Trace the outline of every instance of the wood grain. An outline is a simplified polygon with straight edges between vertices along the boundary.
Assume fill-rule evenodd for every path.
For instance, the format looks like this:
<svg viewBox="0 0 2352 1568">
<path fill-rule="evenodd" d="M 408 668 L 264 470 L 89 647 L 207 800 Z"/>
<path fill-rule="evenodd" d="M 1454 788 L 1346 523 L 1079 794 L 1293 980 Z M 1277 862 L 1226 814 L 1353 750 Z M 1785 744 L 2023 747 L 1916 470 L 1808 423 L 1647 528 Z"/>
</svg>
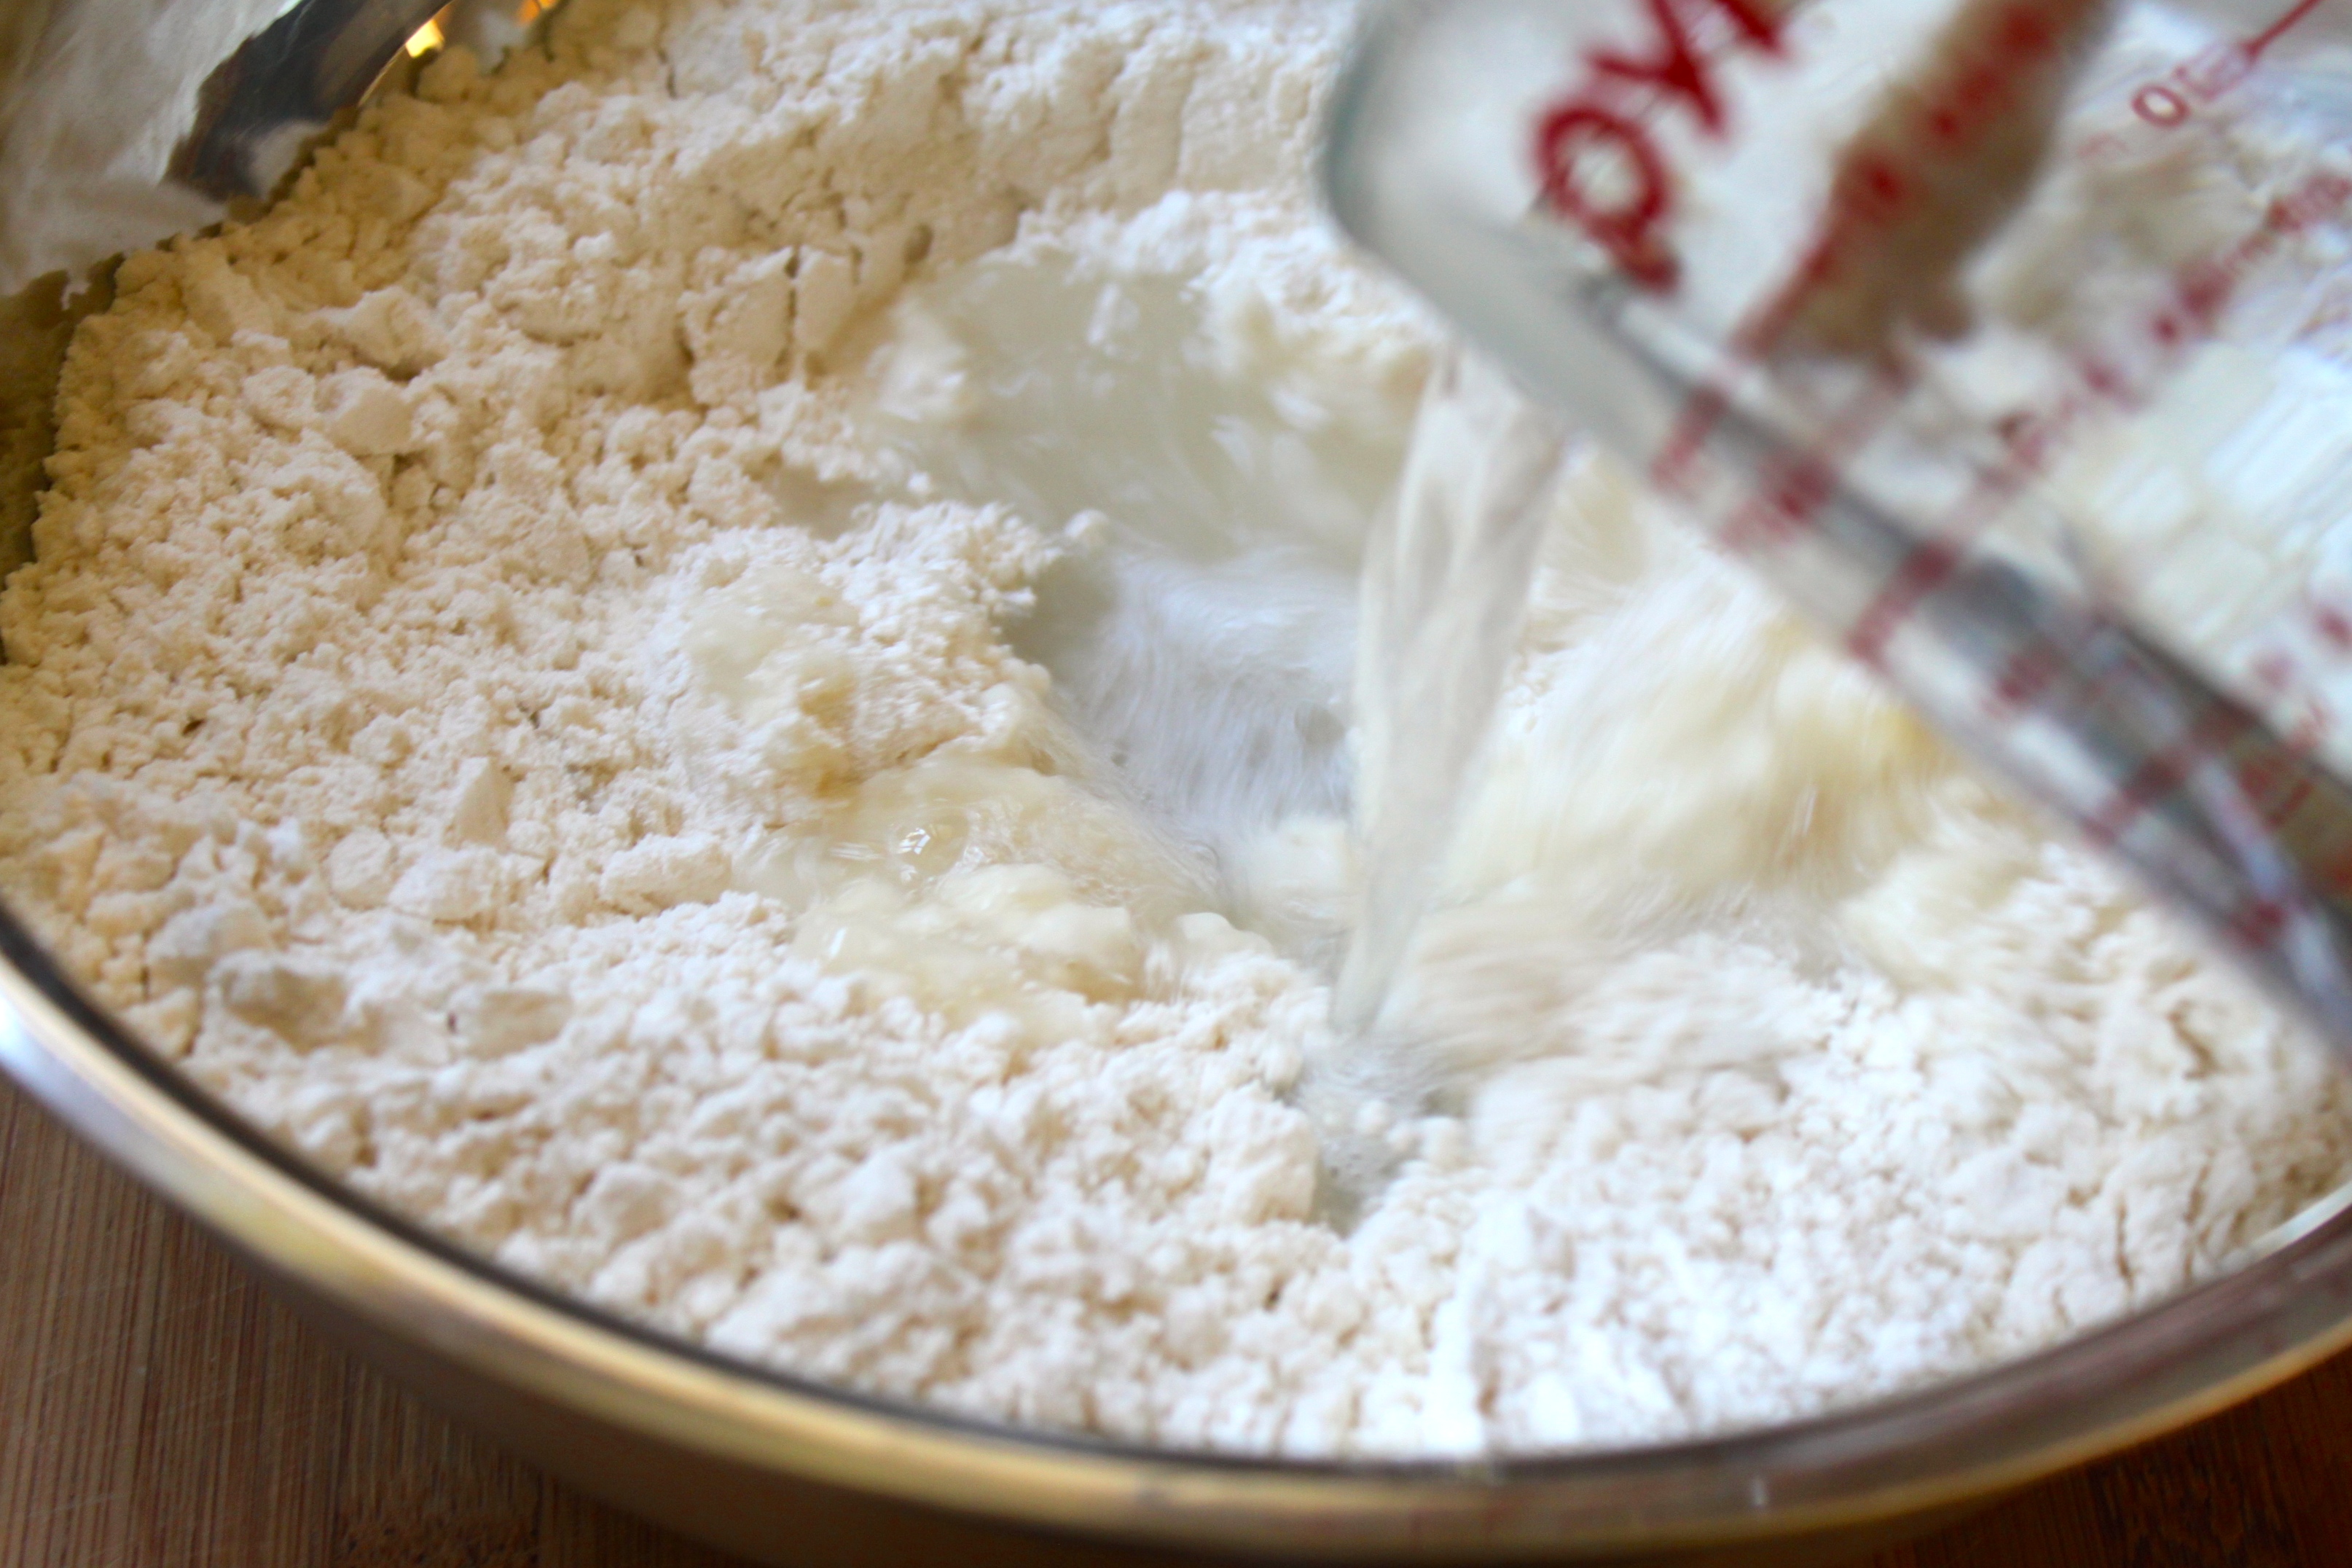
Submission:
<svg viewBox="0 0 2352 1568">
<path fill-rule="evenodd" d="M 0 1081 L 0 1568 L 738 1568 L 731 1560 L 665 1534 L 589 1500 L 440 1419 L 293 1320 L 207 1238 L 80 1147 L 12 1088 Z M 1857 1568 L 2332 1568 L 2352 1563 L 2352 1356 L 2185 1433 L 2039 1487 L 1955 1529 L 1884 1553 Z"/>
</svg>

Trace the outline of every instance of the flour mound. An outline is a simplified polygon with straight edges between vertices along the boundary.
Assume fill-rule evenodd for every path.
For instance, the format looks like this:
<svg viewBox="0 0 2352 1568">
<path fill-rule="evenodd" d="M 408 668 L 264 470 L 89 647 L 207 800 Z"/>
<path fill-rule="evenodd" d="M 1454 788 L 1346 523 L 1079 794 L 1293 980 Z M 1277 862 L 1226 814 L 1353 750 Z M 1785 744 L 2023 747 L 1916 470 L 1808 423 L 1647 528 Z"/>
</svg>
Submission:
<svg viewBox="0 0 2352 1568">
<path fill-rule="evenodd" d="M 113 307 L 78 330 L 31 563 L 0 600 L 0 886 L 93 992 L 205 1086 L 336 1176 L 519 1270 L 759 1363 L 1006 1420 L 1181 1446 L 1303 1454 L 1470 1452 L 1647 1440 L 1802 1415 L 2044 1344 L 2207 1275 L 2347 1173 L 2346 1097 L 2316 1052 L 2075 852 L 2050 842 L 1595 459 L 1560 497 L 1496 752 L 1438 921 L 1399 995 L 1434 1098 L 1350 1112 L 1399 1162 L 1381 1199 L 1344 1237 L 1314 1218 L 1319 1131 L 1293 1090 L 1328 1037 L 1320 972 L 1351 879 L 1344 827 L 1344 595 L 1428 361 L 1428 327 L 1325 239 L 1305 184 L 1313 117 L 1347 17 L 1333 6 L 1246 0 L 1158 6 L 572 3 L 550 41 L 486 77 L 456 50 L 341 137 L 265 218 L 127 260 Z M 1070 344 L 991 342 L 990 289 L 1031 289 Z M 1097 406 L 1098 494 L 1030 452 Z M 1158 637 L 1201 679 L 1127 682 L 1087 670 L 1153 668 Z M 1150 429 L 1118 376 L 1182 378 Z M 1037 391 L 1055 363 L 1119 374 Z"/>
</svg>

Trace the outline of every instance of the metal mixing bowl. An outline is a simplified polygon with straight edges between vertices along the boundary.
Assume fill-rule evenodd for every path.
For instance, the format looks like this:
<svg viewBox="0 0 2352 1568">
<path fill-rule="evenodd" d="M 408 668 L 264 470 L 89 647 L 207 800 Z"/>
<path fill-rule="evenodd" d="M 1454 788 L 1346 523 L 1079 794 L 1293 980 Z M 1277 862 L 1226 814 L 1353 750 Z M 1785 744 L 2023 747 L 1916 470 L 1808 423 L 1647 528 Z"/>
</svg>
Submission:
<svg viewBox="0 0 2352 1568">
<path fill-rule="evenodd" d="M 1823 1563 L 2246 1397 L 2352 1342 L 2352 1211 L 2333 1201 L 2271 1239 L 2235 1273 L 2038 1356 L 1908 1395 L 1794 1426 L 1639 1450 L 1474 1463 L 1317 1464 L 1200 1456 L 1012 1430 L 756 1370 L 608 1316 L 479 1260 L 339 1187 L 239 1123 L 87 1001 L 24 926 L 0 910 L 0 1065 L 101 1150 L 232 1246 L 328 1330 L 447 1410 L 562 1477 L 688 1533 L 777 1564 L 887 1561 L 1170 1562 L 1237 1555 L 1419 1560 L 1521 1558 Z M 54 265 L 79 273 L 108 245 L 137 243 L 266 195 L 311 134 L 377 82 L 436 0 L 307 0 L 240 51 L 233 36 L 193 61 L 187 41 L 283 0 L 12 0 L 0 32 L 0 266 Z M 0 311 L 0 520 L 20 560 L 31 485 L 49 437 L 46 405 L 73 310 L 62 278 L 21 289 Z M 204 82 L 166 167 L 143 172 L 122 152 L 157 66 L 176 61 Z M 443 18 L 494 45 L 512 18 L 478 11 Z M 55 212 L 61 241 L 26 229 L 44 203 L 88 202 L 89 211 Z"/>
</svg>

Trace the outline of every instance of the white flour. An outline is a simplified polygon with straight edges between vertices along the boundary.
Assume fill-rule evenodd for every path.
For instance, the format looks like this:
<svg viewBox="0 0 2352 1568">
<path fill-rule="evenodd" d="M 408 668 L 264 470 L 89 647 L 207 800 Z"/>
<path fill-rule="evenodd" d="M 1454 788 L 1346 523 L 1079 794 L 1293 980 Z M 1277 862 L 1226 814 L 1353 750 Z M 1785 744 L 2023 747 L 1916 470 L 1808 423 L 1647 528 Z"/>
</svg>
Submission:
<svg viewBox="0 0 2352 1568">
<path fill-rule="evenodd" d="M 118 306 L 80 330 L 33 565 L 0 600 L 0 883 L 87 981 L 207 1086 L 358 1188 L 605 1306 L 796 1372 L 1014 1420 L 1226 1448 L 1403 1453 L 1641 1440 L 1793 1416 L 2038 1346 L 2206 1274 L 2347 1173 L 2346 1097 L 2323 1058 L 2079 855 L 2044 840 L 1767 600 L 1588 460 L 1559 503 L 1490 779 L 1465 830 L 1427 960 L 1405 980 L 1442 1113 L 1396 1130 L 1397 1176 L 1348 1235 L 1313 1222 L 1317 1139 L 1284 1096 L 1327 1038 L 1321 980 L 1228 915 L 1324 955 L 1349 890 L 1338 724 L 1354 556 L 1396 463 L 1427 351 L 1424 327 L 1323 240 L 1302 181 L 1314 104 L 1344 16 L 1322 5 L 685 5 L 669 15 L 576 0 L 553 43 L 485 81 L 445 57 L 417 98 L 379 104 L 264 221 L 127 263 Z"/>
</svg>

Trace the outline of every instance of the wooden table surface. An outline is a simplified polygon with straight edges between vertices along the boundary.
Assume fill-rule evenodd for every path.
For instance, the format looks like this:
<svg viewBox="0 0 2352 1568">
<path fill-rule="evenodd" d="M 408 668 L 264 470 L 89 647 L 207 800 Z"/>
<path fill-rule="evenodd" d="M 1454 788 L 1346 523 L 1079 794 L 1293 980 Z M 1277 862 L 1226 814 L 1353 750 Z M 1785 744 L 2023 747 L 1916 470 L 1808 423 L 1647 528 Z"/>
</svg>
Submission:
<svg viewBox="0 0 2352 1568">
<path fill-rule="evenodd" d="M 730 1561 L 600 1506 L 442 1420 L 294 1321 L 208 1239 L 90 1154 L 0 1079 L 0 1568 L 729 1568 Z M 1882 1554 L 1855 1568 L 2330 1568 L 2352 1563 L 2352 1356 L 2185 1433 L 2041 1486 L 1957 1528 Z"/>
</svg>

